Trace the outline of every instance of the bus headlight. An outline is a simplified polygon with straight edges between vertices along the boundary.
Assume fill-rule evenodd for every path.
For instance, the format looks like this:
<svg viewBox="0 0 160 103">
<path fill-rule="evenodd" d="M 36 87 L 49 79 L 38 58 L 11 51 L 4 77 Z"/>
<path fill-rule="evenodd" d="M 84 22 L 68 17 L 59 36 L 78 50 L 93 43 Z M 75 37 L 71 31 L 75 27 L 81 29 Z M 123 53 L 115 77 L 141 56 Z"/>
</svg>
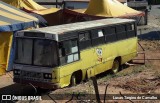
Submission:
<svg viewBox="0 0 160 103">
<path fill-rule="evenodd" d="M 43 75 L 44 79 L 52 79 L 52 74 L 50 73 L 44 73 Z"/>
<path fill-rule="evenodd" d="M 20 75 L 20 70 L 16 69 L 14 69 L 14 75 Z"/>
</svg>

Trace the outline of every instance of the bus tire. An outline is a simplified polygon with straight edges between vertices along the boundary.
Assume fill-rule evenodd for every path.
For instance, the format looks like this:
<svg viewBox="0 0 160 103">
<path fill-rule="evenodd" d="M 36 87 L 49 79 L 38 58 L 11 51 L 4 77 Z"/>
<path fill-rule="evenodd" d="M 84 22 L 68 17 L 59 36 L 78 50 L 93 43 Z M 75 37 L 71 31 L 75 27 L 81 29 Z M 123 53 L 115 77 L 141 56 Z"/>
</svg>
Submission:
<svg viewBox="0 0 160 103">
<path fill-rule="evenodd" d="M 75 86 L 76 84 L 76 76 L 73 74 L 72 74 L 70 82 L 70 86 Z"/>
<path fill-rule="evenodd" d="M 70 86 L 76 86 L 74 85 L 79 84 L 82 80 L 82 72 L 83 71 L 79 70 L 75 72 L 74 72 L 71 77 L 70 80 Z"/>
<path fill-rule="evenodd" d="M 113 63 L 111 71 L 113 74 L 117 73 L 120 69 L 120 61 L 117 59 L 115 59 Z"/>
</svg>

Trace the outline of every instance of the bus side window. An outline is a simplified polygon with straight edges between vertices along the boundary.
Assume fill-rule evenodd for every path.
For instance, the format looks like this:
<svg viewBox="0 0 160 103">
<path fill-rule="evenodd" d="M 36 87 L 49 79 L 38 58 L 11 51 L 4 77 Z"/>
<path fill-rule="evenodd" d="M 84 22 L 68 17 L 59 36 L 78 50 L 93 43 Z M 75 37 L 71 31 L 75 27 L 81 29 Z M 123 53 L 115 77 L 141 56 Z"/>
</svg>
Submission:
<svg viewBox="0 0 160 103">
<path fill-rule="evenodd" d="M 116 31 L 115 27 L 106 27 L 105 29 L 104 27 L 105 40 L 106 43 L 111 42 L 113 42 L 117 40 L 116 35 Z"/>
<path fill-rule="evenodd" d="M 122 25 L 118 25 L 116 26 L 117 38 L 118 40 L 122 40 L 127 38 L 126 27 L 127 26 L 120 24 Z"/>
<path fill-rule="evenodd" d="M 91 30 L 92 44 L 94 46 L 99 45 L 104 43 L 104 34 L 102 29 L 94 29 L 96 30 Z"/>
<path fill-rule="evenodd" d="M 82 50 L 87 48 L 91 46 L 91 44 L 90 33 L 88 32 L 82 32 L 80 33 L 79 34 L 79 49 Z"/>
<path fill-rule="evenodd" d="M 127 37 L 129 38 L 137 36 L 136 35 L 134 24 L 126 24 L 127 30 Z"/>
<path fill-rule="evenodd" d="M 64 41 L 59 43 L 59 53 L 60 63 L 61 65 L 73 62 L 79 60 L 79 56 L 78 43 L 77 39 L 72 39 L 74 40 L 70 40 Z"/>
</svg>

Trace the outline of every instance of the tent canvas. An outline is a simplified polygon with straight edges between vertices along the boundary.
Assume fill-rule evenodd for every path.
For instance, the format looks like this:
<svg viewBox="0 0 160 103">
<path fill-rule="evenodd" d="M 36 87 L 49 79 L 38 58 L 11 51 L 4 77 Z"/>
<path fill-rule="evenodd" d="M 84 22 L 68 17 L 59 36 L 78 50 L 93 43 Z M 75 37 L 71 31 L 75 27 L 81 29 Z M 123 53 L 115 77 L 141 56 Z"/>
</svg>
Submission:
<svg viewBox="0 0 160 103">
<path fill-rule="evenodd" d="M 17 8 L 22 9 L 20 8 L 24 8 L 28 10 L 41 10 L 46 9 L 46 8 L 38 4 L 32 0 L 1 0 L 4 2 L 11 5 L 16 7 Z"/>
<path fill-rule="evenodd" d="M 144 16 L 144 13 L 140 11 L 138 11 L 124 5 L 118 1 L 116 0 L 91 0 L 89 4 L 89 7 L 85 9 L 72 9 L 74 10 L 66 9 L 60 10 L 56 12 L 50 14 L 44 15 L 43 16 L 48 22 L 51 25 L 56 25 L 68 23 L 78 22 L 92 20 L 107 18 L 111 18 L 115 17 L 122 18 L 129 18 L 134 19 L 138 21 Z"/>
<path fill-rule="evenodd" d="M 124 5 L 118 1 L 116 0 L 91 0 L 89 3 L 89 4 L 88 8 L 84 9 L 76 9 L 72 10 L 66 9 L 63 10 L 63 19 L 65 22 L 66 23 L 76 22 L 92 20 L 107 18 L 114 18 L 112 17 L 121 18 L 128 18 L 137 20 L 137 23 L 139 23 L 138 21 L 144 16 L 145 16 L 144 12 L 138 11 Z"/>
<path fill-rule="evenodd" d="M 144 15 L 142 12 L 135 10 L 129 7 L 124 5 L 118 1 L 116 0 L 92 0 L 89 2 L 89 6 L 88 7 L 84 13 L 86 14 L 98 16 L 109 17 L 127 17 L 131 16 Z"/>
<path fill-rule="evenodd" d="M 13 6 L 19 7 L 17 6 L 16 5 L 20 5 L 20 8 L 23 8 L 23 10 L 29 13 L 35 13 L 41 15 L 47 22 L 49 26 L 53 25 L 57 25 L 67 23 L 69 23 L 83 21 L 93 20 L 103 18 L 109 17 L 108 18 L 114 17 L 129 18 L 134 18 L 138 19 L 138 16 L 140 19 L 143 14 L 144 16 L 143 12 L 138 11 L 128 7 L 119 2 L 120 1 L 114 0 L 91 0 L 89 3 L 89 4 L 88 8 L 84 9 L 69 10 L 65 9 L 60 10 L 60 9 L 55 8 L 45 9 L 47 8 L 35 9 L 29 9 L 25 8 L 23 5 L 18 4 L 18 1 L 22 4 L 28 3 L 29 4 L 33 6 L 35 7 L 33 8 L 38 8 L 40 5 L 35 2 L 32 0 L 2 0 L 5 1 L 9 1 L 7 2 L 12 5 L 14 4 L 12 3 L 17 3 Z M 35 3 L 37 4 L 35 5 L 34 5 Z M 9 2 L 10 1 L 10 3 Z"/>
<path fill-rule="evenodd" d="M 78 16 L 83 14 L 85 15 L 99 17 L 99 18 L 102 17 L 102 18 L 105 17 L 110 17 L 108 18 L 114 17 L 127 18 L 131 18 L 144 16 L 144 13 L 140 11 L 135 10 L 125 5 L 124 5 L 118 1 L 116 0 L 90 0 L 89 5 L 86 9 L 79 9 L 67 10 L 67 13 L 69 10 L 71 14 L 75 14 L 75 16 Z M 66 11 L 65 9 L 64 12 Z"/>
<path fill-rule="evenodd" d="M 42 15 L 53 13 L 58 11 L 60 9 L 56 8 L 49 8 L 49 9 L 42 6 L 36 3 L 35 1 L 31 0 L 2 0 L 2 1 L 15 7 L 21 9 L 25 9 L 23 10 L 29 11 Z"/>
<path fill-rule="evenodd" d="M 1 1 L 0 2 L 0 34 L 0 66 L 0 75 L 2 75 L 6 70 L 8 71 L 12 69 L 12 65 L 14 56 L 14 43 L 12 42 L 13 40 L 13 35 L 16 31 L 23 30 L 29 28 L 36 27 L 38 22 L 38 19 L 20 10 L 5 3 Z"/>
<path fill-rule="evenodd" d="M 13 36 L 12 32 L 0 32 L 0 58 L 1 56 L 0 61 L 0 74 L 1 76 L 4 72 L 5 74 L 6 68 L 8 65 L 8 61 L 10 53 L 9 53 L 12 41 L 12 34 Z"/>
</svg>

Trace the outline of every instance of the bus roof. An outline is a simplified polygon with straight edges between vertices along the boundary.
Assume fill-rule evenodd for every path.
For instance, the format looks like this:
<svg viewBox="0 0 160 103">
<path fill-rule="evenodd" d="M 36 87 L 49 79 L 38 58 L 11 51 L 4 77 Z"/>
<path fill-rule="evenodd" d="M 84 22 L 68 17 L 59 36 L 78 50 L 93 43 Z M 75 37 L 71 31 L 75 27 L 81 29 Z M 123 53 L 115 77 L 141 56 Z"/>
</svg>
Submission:
<svg viewBox="0 0 160 103">
<path fill-rule="evenodd" d="M 113 18 L 109 18 L 107 19 L 103 19 L 90 21 L 82 22 L 74 23 L 59 25 L 47 27 L 41 28 L 30 30 L 26 30 L 20 31 L 21 33 L 24 32 L 44 33 L 50 35 L 52 35 L 52 37 L 54 36 L 57 41 L 59 40 L 58 37 L 58 35 L 65 34 L 69 32 L 73 32 L 86 30 L 92 28 L 94 28 L 92 29 L 105 26 L 109 25 L 107 26 L 118 24 L 128 23 L 135 22 L 135 20 L 131 19 L 127 19 Z"/>
<path fill-rule="evenodd" d="M 110 19 L 106 19 L 96 20 L 83 22 L 73 23 L 61 25 L 47 27 L 35 29 L 32 31 L 37 31 L 38 33 L 38 31 L 46 33 L 55 34 L 63 34 L 63 33 L 77 30 L 81 30 L 89 28 L 99 27 L 107 25 L 118 24 L 119 24 L 127 22 L 133 22 L 136 20 L 128 19 L 122 19 L 116 18 L 112 18 Z"/>
</svg>

